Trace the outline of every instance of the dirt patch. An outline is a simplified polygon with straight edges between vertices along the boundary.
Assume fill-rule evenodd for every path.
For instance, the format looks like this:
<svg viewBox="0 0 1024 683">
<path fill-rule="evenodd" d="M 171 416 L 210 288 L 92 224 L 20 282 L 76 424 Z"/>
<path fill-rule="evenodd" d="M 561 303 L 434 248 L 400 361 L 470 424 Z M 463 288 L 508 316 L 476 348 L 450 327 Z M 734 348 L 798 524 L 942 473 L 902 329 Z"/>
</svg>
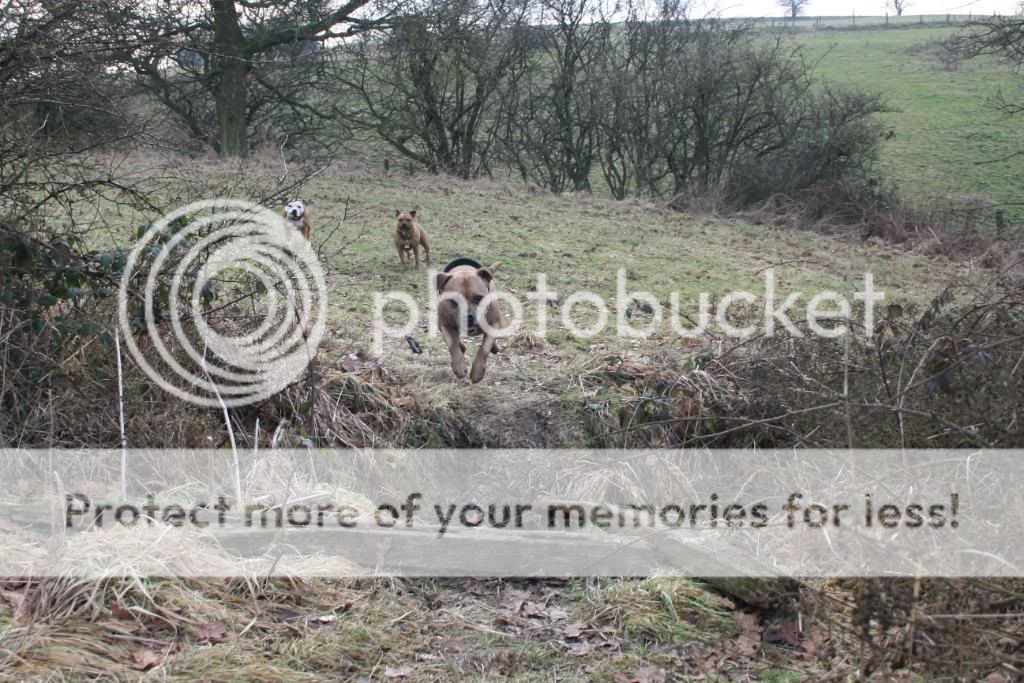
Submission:
<svg viewBox="0 0 1024 683">
<path fill-rule="evenodd" d="M 548 448 L 563 447 L 561 427 L 562 411 L 558 402 L 542 398 L 534 402 L 510 406 L 505 396 L 489 394 L 485 391 L 473 392 L 466 402 L 452 406 L 458 428 L 456 447 L 471 448 Z"/>
</svg>

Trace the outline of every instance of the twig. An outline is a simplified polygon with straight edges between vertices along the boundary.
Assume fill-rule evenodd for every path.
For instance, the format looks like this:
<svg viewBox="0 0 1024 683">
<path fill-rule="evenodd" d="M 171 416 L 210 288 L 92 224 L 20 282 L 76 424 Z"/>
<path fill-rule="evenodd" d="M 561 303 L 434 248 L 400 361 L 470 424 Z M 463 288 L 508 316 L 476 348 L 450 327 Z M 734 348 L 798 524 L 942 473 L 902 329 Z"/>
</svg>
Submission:
<svg viewBox="0 0 1024 683">
<path fill-rule="evenodd" d="M 228 409 L 221 396 L 218 386 L 209 373 L 207 368 L 206 361 L 208 347 L 204 342 L 203 363 L 203 369 L 213 388 L 219 404 L 222 410 L 228 434 L 232 452 L 236 501 L 236 505 L 241 506 L 243 501 L 241 481 L 240 464 L 237 447 Z"/>
<path fill-rule="evenodd" d="M 127 443 L 125 425 L 124 394 L 123 387 L 123 377 L 121 353 L 119 338 L 120 336 L 120 328 L 115 331 L 115 348 L 117 360 L 119 422 L 121 441 L 121 479 L 120 483 L 121 489 L 121 497 L 122 501 L 127 501 Z"/>
<path fill-rule="evenodd" d="M 843 393 L 844 415 L 845 426 L 847 435 L 847 445 L 851 452 L 854 448 L 854 442 L 852 421 L 850 405 L 850 389 L 849 380 L 850 358 L 850 338 L 854 332 L 850 323 L 850 316 L 847 316 L 846 329 L 844 336 L 843 383 Z M 848 295 L 852 288 L 850 285 L 849 270 L 846 276 Z"/>
<path fill-rule="evenodd" d="M 289 174 L 289 167 L 285 156 L 284 149 L 288 139 L 288 136 L 286 135 L 280 146 L 279 151 L 283 167 L 283 174 L 278 180 L 278 184 L 283 183 Z"/>
</svg>

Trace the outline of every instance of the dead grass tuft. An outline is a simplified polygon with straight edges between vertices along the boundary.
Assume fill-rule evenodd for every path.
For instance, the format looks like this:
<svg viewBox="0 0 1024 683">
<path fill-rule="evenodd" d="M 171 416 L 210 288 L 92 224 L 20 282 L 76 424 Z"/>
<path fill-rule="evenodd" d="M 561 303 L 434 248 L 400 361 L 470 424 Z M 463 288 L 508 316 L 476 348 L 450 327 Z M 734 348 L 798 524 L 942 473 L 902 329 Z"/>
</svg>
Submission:
<svg viewBox="0 0 1024 683">
<path fill-rule="evenodd" d="M 733 633 L 735 628 L 731 612 L 732 603 L 717 595 L 707 592 L 689 580 L 661 577 L 644 581 L 598 582 L 591 584 L 585 597 L 593 620 L 614 625 L 617 631 L 627 638 L 667 645 L 688 643 L 694 641 L 708 642 L 716 641 Z"/>
</svg>

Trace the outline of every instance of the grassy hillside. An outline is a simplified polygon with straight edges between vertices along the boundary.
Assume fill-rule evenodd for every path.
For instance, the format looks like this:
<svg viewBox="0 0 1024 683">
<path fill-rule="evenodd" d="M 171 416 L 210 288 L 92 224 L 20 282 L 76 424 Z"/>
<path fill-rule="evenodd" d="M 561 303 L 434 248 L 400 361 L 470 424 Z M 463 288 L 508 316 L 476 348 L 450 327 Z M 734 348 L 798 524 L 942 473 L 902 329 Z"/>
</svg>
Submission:
<svg viewBox="0 0 1024 683">
<path fill-rule="evenodd" d="M 855 31 L 850 17 L 822 18 L 822 26 L 837 28 L 814 28 L 816 17 L 799 20 L 792 39 L 806 47 L 809 57 L 817 62 L 817 73 L 828 81 L 881 93 L 893 110 L 880 117 L 888 136 L 882 145 L 880 171 L 885 180 L 895 184 L 905 199 L 915 206 L 936 212 L 935 221 L 960 229 L 974 220 L 983 231 L 994 229 L 994 210 L 983 211 L 969 220 L 966 208 L 1003 203 L 1010 234 L 1024 234 L 1024 206 L 1020 205 L 1019 190 L 1024 180 L 1024 156 L 988 164 L 1024 148 L 1024 127 L 1000 114 L 992 101 L 1001 91 L 1014 98 L 1024 84 L 1024 78 L 996 60 L 984 59 L 945 63 L 938 43 L 960 29 L 937 16 L 925 17 L 925 24 L 918 24 L 920 17 L 891 18 L 889 29 L 883 26 L 884 17 L 858 17 Z M 383 158 L 390 158 L 403 173 L 410 165 L 382 142 L 365 139 L 350 144 L 372 168 L 382 168 Z M 607 187 L 596 165 L 591 176 L 595 194 L 607 195 Z M 768 19 L 758 24 L 770 32 Z"/>
<path fill-rule="evenodd" d="M 878 91 L 884 95 L 895 111 L 881 116 L 892 137 L 883 144 L 881 169 L 885 177 L 895 182 L 906 197 L 917 205 L 927 205 L 937 198 L 968 202 L 976 199 L 997 203 L 1008 203 L 1006 214 L 1016 232 L 1024 231 L 1024 207 L 1020 206 L 1020 190 L 1024 176 L 1024 156 L 997 163 L 985 163 L 1024 149 L 1024 128 L 995 111 L 992 100 L 1001 90 L 1011 97 L 1019 95 L 1024 79 L 993 60 L 971 60 L 951 66 L 944 65 L 935 42 L 950 36 L 955 29 L 944 27 L 842 31 L 804 31 L 796 36 L 820 62 L 817 72 L 832 81 Z"/>
<path fill-rule="evenodd" d="M 347 356 L 361 348 L 380 356 L 386 372 L 429 409 L 447 412 L 471 425 L 475 433 L 464 438 L 473 444 L 575 446 L 589 445 L 573 411 L 592 402 L 578 377 L 607 357 L 631 354 L 649 364 L 667 356 L 682 364 L 697 356 L 722 353 L 722 342 L 714 338 L 686 339 L 672 332 L 666 320 L 651 339 L 620 339 L 615 333 L 616 271 L 626 269 L 627 292 L 648 291 L 669 311 L 670 296 L 677 294 L 682 315 L 698 318 L 701 293 L 707 292 L 713 304 L 729 291 L 746 290 L 760 298 L 765 286 L 765 271 L 773 268 L 778 301 L 802 291 L 801 307 L 819 290 L 851 291 L 869 271 L 889 303 L 925 305 L 951 281 L 970 272 L 970 266 L 873 241 L 846 240 L 780 225 L 766 217 L 728 218 L 682 214 L 645 201 L 616 201 L 588 195 L 538 194 L 516 185 L 485 180 L 465 181 L 428 175 L 392 177 L 337 168 L 310 179 L 300 193 L 313 203 L 313 240 L 328 272 L 330 299 L 327 342 L 322 359 L 330 368 L 343 365 Z M 433 292 L 425 270 L 401 269 L 391 240 L 395 208 L 419 208 L 419 218 L 430 237 L 436 269 L 457 256 L 470 256 L 486 264 L 501 262 L 497 286 L 524 303 L 525 323 L 505 352 L 491 358 L 484 382 L 469 386 L 453 377 L 444 341 L 428 334 L 426 315 L 413 333 L 424 353 L 412 354 L 400 333 L 385 337 L 381 354 L 372 351 L 375 291 L 407 293 L 424 308 Z M 542 273 L 560 301 L 579 291 L 593 292 L 605 299 L 611 309 L 606 329 L 595 338 L 577 338 L 562 324 L 557 306 L 549 307 L 546 338 L 540 338 L 536 329 L 536 304 L 528 299 Z M 250 192 L 275 185 L 275 171 L 253 164 L 242 173 L 226 162 L 194 164 L 190 175 L 204 178 L 204 196 L 241 196 L 238 179 L 244 178 Z M 132 226 L 152 217 L 100 212 L 109 239 L 123 243 Z M 462 436 L 430 429 L 428 434 L 407 438 L 401 444 L 443 446 L 461 443 Z M 762 318 L 763 298 L 753 305 L 729 307 L 729 314 L 754 323 Z M 584 304 L 574 311 L 574 320 L 586 328 L 594 320 L 593 311 Z M 406 319 L 403 307 L 386 308 L 385 319 L 398 326 Z M 523 432 L 522 417 L 530 432 L 540 422 L 545 428 L 539 442 Z M 131 443 L 147 443 L 150 426 L 146 422 Z M 376 444 L 385 444 L 390 437 L 378 433 Z"/>
<path fill-rule="evenodd" d="M 776 283 L 784 290 L 843 289 L 847 274 L 856 278 L 869 269 L 894 298 L 923 300 L 934 294 L 935 285 L 953 272 L 951 264 L 931 261 L 921 256 L 902 256 L 897 264 L 894 249 L 878 244 L 852 246 L 824 236 L 754 224 L 748 220 L 687 216 L 647 202 L 620 202 L 583 195 L 532 195 L 511 186 L 484 181 L 470 182 L 428 176 L 382 179 L 363 176 L 341 184 L 315 178 L 304 191 L 316 200 L 320 219 L 331 224 L 348 197 L 350 212 L 359 205 L 363 215 L 340 229 L 323 248 L 326 254 L 343 247 L 345 253 L 336 264 L 339 291 L 346 292 L 344 318 L 354 332 L 368 329 L 372 307 L 371 290 L 405 290 L 416 296 L 425 295 L 426 274 L 401 270 L 389 238 L 394 207 L 419 207 L 419 214 L 433 244 L 434 265 L 440 267 L 456 256 L 471 256 L 485 263 L 502 262 L 498 278 L 501 286 L 523 298 L 536 286 L 536 274 L 547 273 L 548 285 L 563 298 L 576 291 L 588 289 L 608 299 L 614 298 L 617 269 L 626 268 L 629 288 L 647 290 L 666 303 L 671 292 L 679 292 L 682 306 L 695 311 L 700 291 L 718 297 L 731 290 L 763 291 L 764 270 L 775 265 Z"/>
</svg>

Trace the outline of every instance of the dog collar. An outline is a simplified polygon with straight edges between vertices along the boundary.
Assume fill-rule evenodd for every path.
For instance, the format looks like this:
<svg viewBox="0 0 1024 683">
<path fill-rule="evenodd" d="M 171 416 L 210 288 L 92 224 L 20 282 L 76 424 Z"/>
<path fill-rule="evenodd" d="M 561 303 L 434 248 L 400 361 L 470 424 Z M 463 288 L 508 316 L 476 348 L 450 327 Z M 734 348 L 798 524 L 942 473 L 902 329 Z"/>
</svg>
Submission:
<svg viewBox="0 0 1024 683">
<path fill-rule="evenodd" d="M 483 265 L 471 258 L 467 257 L 458 257 L 447 264 L 442 272 L 450 272 L 453 268 L 465 265 L 480 269 Z"/>
</svg>

